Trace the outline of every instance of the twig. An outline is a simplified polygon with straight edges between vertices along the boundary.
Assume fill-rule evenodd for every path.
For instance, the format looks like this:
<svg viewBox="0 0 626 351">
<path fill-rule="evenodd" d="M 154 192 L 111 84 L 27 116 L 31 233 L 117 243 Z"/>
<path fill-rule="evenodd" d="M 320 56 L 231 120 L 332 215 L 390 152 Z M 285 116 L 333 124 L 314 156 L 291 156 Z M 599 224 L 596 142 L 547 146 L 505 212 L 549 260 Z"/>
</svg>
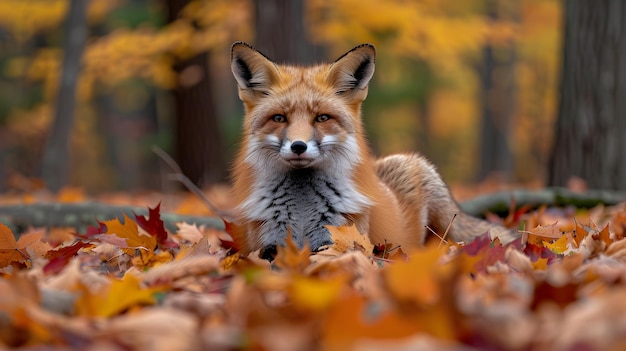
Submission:
<svg viewBox="0 0 626 351">
<path fill-rule="evenodd" d="M 162 149 L 154 144 L 151 149 L 158 156 L 175 172 L 168 175 L 168 179 L 177 181 L 184 185 L 187 189 L 199 197 L 202 202 L 214 213 L 222 218 L 235 223 L 237 222 L 237 216 L 229 211 L 223 210 L 214 205 L 194 183 L 186 176 L 184 174 L 174 159 Z"/>
<path fill-rule="evenodd" d="M 442 241 L 443 242 L 447 244 L 448 243 L 443 237 L 436 233 L 433 229 L 428 226 L 425 226 L 426 229 L 430 231 L 430 232 L 441 240 L 440 245 Z"/>
<path fill-rule="evenodd" d="M 440 247 L 443 242 L 446 242 L 447 244 L 447 241 L 445 241 L 445 237 L 446 238 L 451 227 L 453 223 L 453 222 L 457 216 L 456 212 L 453 217 L 449 223 L 443 235 L 442 240 L 439 244 L 438 247 Z"/>
</svg>

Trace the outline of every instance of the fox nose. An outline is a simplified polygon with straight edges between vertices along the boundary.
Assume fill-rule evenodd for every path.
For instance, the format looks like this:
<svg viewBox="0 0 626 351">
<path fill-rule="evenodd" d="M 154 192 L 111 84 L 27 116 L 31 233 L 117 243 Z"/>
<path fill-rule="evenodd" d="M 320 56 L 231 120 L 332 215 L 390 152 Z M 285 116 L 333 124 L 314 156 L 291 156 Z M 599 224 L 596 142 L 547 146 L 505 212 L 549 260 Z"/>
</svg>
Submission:
<svg viewBox="0 0 626 351">
<path fill-rule="evenodd" d="M 292 152 L 298 154 L 296 155 L 300 155 L 303 153 L 307 150 L 307 145 L 305 142 L 301 141 L 297 140 L 299 141 L 294 141 L 291 145 L 291 150 Z"/>
</svg>

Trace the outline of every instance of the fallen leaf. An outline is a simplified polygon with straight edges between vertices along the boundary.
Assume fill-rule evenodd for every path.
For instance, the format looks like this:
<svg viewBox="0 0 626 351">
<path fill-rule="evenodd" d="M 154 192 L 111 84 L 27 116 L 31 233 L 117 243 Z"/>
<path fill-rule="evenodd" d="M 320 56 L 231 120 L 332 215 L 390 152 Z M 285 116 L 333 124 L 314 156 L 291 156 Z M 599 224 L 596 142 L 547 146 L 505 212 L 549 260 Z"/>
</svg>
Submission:
<svg viewBox="0 0 626 351">
<path fill-rule="evenodd" d="M 441 296 L 441 281 L 447 279 L 453 271 L 448 263 L 443 265 L 439 262 L 440 257 L 445 253 L 447 248 L 439 248 L 436 244 L 431 244 L 424 248 L 410 252 L 408 262 L 397 262 L 384 268 L 383 275 L 386 285 L 393 296 L 400 301 L 411 302 L 421 305 L 428 305 L 436 303 Z"/>
<path fill-rule="evenodd" d="M 87 289 L 83 289 L 83 293 L 76 302 L 77 315 L 88 316 L 110 317 L 118 314 L 134 306 L 141 305 L 153 305 L 156 301 L 153 295 L 161 290 L 157 288 L 142 288 L 140 285 L 140 280 L 132 274 L 126 274 L 121 280 L 113 279 L 110 286 L 95 294 L 90 293 Z"/>
<path fill-rule="evenodd" d="M 5 267 L 14 263 L 23 263 L 31 258 L 26 249 L 28 245 L 32 244 L 38 240 L 40 241 L 42 236 L 41 234 L 30 234 L 22 236 L 19 241 L 16 241 L 13 233 L 10 228 L 0 222 L 0 268 Z"/>
<path fill-rule="evenodd" d="M 343 253 L 349 250 L 357 249 L 361 249 L 367 254 L 373 254 L 374 250 L 374 246 L 370 241 L 368 236 L 360 233 L 357 229 L 355 224 L 348 226 L 342 226 L 338 227 L 332 226 L 325 226 L 329 231 L 332 239 L 334 243 L 332 247 L 339 252 Z"/>
<path fill-rule="evenodd" d="M 557 254 L 564 254 L 568 249 L 568 239 L 566 234 L 564 234 L 557 240 L 553 242 L 555 243 L 544 242 L 544 246 L 551 250 L 553 252 Z"/>
<path fill-rule="evenodd" d="M 311 253 L 307 242 L 301 250 L 300 250 L 292 238 L 291 231 L 288 230 L 285 246 L 277 246 L 277 251 L 274 263 L 277 267 L 293 271 L 300 272 L 304 271 L 311 262 L 309 257 Z"/>
<path fill-rule="evenodd" d="M 44 273 L 49 274 L 55 274 L 59 272 L 66 266 L 69 261 L 80 249 L 92 246 L 92 243 L 87 243 L 80 241 L 78 241 L 73 244 L 68 246 L 58 248 L 47 252 L 44 257 L 50 260 L 43 268 Z"/>
<path fill-rule="evenodd" d="M 535 236 L 542 238 L 557 239 L 561 237 L 563 233 L 557 226 L 558 222 L 559 221 L 555 221 L 554 223 L 547 225 L 542 226 L 538 226 L 528 231 L 529 234 Z M 529 237 L 529 241 L 531 240 Z"/>
<path fill-rule="evenodd" d="M 322 323 L 323 331 L 321 343 L 324 350 L 350 350 L 355 342 L 363 338 L 374 339 L 395 339 L 408 337 L 421 331 L 420 325 L 409 319 L 404 318 L 388 308 L 369 301 L 355 292 L 336 303 Z"/>
<path fill-rule="evenodd" d="M 339 294 L 346 282 L 345 277 L 337 276 L 328 280 L 324 280 L 317 278 L 298 276 L 294 276 L 290 288 L 290 296 L 295 307 L 318 313 L 327 309 L 338 299 Z"/>
<path fill-rule="evenodd" d="M 122 250 L 133 257 L 136 249 L 140 249 L 152 251 L 156 248 L 156 238 L 153 236 L 140 233 L 137 224 L 124 214 L 123 215 L 124 223 L 121 223 L 119 219 L 116 219 L 103 222 L 106 226 L 107 229 L 106 234 L 114 234 L 121 238 L 125 238 L 128 248 L 123 248 Z"/>
<path fill-rule="evenodd" d="M 138 225 L 150 235 L 156 238 L 157 244 L 162 248 L 173 248 L 179 245 L 173 241 L 168 239 L 168 235 L 164 227 L 164 223 L 161 219 L 160 210 L 160 203 L 154 208 L 149 208 L 149 213 L 147 218 L 135 214 L 136 222 Z"/>
</svg>

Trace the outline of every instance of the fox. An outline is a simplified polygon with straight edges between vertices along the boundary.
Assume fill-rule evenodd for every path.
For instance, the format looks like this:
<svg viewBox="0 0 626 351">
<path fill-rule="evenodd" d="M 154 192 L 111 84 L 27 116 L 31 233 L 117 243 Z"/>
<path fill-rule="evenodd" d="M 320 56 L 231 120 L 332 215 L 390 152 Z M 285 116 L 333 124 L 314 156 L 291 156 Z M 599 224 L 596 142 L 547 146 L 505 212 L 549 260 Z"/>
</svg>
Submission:
<svg viewBox="0 0 626 351">
<path fill-rule="evenodd" d="M 231 68 L 245 112 L 242 139 L 231 171 L 233 195 L 238 216 L 230 231 L 244 255 L 260 249 L 261 256 L 274 253 L 278 245 L 284 246 L 289 234 L 300 249 L 307 243 L 312 251 L 320 250 L 334 243 L 327 227 L 353 225 L 374 244 L 392 243 L 406 250 L 424 245 L 429 229 L 441 234 L 448 229 L 447 239 L 465 243 L 487 232 L 505 242 L 514 241 L 516 233 L 504 227 L 463 213 L 433 164 L 418 153 L 397 154 L 377 159 L 368 145 L 361 116 L 361 107 L 367 96 L 369 83 L 374 74 L 376 50 L 373 44 L 360 44 L 331 63 L 306 67 L 294 65 L 277 64 L 249 44 L 238 41 L 231 46 Z"/>
</svg>

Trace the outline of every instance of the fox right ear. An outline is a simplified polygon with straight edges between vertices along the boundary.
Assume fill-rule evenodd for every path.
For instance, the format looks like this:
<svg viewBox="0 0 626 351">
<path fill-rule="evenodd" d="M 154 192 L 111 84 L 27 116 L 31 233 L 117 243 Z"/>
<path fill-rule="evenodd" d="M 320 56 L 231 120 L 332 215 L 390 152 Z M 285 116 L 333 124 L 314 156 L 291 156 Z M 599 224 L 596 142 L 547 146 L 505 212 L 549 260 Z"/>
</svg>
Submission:
<svg viewBox="0 0 626 351">
<path fill-rule="evenodd" d="M 253 48 L 248 44 L 244 42 L 235 42 L 231 48 L 231 69 L 240 89 L 255 92 L 259 92 L 268 96 L 271 85 L 278 80 L 279 73 L 274 63 L 262 54 Z"/>
<path fill-rule="evenodd" d="M 374 74 L 375 66 L 375 58 L 376 54 L 375 47 L 371 44 L 361 44 L 348 52 L 335 61 L 331 66 L 328 75 L 332 84 L 335 88 L 337 94 L 342 95 L 349 92 L 355 93 L 362 92 L 363 98 L 365 98 L 369 82 Z"/>
</svg>

